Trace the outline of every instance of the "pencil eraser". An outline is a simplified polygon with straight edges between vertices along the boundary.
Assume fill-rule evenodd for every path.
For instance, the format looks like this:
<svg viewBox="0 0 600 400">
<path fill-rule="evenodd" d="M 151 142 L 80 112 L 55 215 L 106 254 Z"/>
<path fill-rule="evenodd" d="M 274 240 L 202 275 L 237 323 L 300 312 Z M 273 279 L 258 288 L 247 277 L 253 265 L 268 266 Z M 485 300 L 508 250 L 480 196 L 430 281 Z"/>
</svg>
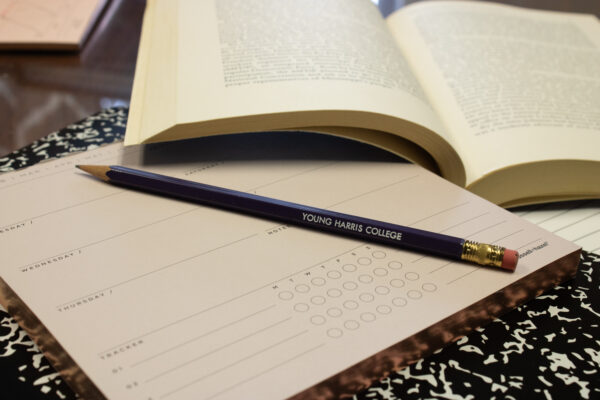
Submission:
<svg viewBox="0 0 600 400">
<path fill-rule="evenodd" d="M 513 250 L 505 249 L 502 262 L 501 268 L 512 271 L 514 271 L 516 267 L 519 257 L 518 252 Z"/>
</svg>

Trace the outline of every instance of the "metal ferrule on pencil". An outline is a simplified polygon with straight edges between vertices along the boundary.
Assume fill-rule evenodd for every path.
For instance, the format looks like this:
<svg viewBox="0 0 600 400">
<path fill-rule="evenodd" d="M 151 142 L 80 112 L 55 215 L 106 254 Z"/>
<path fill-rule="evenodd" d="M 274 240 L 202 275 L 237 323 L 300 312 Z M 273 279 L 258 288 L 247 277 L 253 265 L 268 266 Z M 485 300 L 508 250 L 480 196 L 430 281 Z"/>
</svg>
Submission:
<svg viewBox="0 0 600 400">
<path fill-rule="evenodd" d="M 463 245 L 463 250 L 461 256 L 462 260 L 473 262 L 477 264 L 501 268 L 504 258 L 505 248 L 495 245 L 493 245 L 466 240 Z"/>
</svg>

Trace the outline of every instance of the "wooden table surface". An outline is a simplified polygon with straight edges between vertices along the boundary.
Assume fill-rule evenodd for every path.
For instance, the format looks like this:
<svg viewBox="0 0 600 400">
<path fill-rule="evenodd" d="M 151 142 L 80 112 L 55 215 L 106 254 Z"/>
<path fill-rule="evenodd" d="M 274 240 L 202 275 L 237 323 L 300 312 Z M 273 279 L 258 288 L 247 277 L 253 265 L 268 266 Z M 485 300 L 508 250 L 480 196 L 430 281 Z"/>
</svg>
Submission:
<svg viewBox="0 0 600 400">
<path fill-rule="evenodd" d="M 78 52 L 68 52 L 0 51 L 0 157 L 54 131 L 107 107 L 129 104 L 145 0 L 111 0 L 100 17 L 84 47 Z M 578 0 L 525 0 L 519 1 L 513 0 L 504 3 L 534 8 L 593 13 L 600 16 L 600 1 Z M 378 5 L 383 14 L 387 15 L 396 9 L 416 1 L 392 0 L 379 0 Z"/>
</svg>

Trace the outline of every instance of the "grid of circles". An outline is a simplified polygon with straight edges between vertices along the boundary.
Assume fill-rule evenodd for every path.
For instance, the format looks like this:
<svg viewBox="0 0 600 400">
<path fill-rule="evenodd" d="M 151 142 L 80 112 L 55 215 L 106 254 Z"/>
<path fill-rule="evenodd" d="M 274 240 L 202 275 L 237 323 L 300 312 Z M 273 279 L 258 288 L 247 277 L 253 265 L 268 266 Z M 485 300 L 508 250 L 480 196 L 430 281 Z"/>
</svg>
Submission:
<svg viewBox="0 0 600 400">
<path fill-rule="evenodd" d="M 402 262 L 388 256 L 386 251 L 374 249 L 366 245 L 360 252 L 346 254 L 339 259 L 322 265 L 307 273 L 296 276 L 280 288 L 277 295 L 280 300 L 290 303 L 295 313 L 305 315 L 313 326 L 325 328 L 327 336 L 334 339 L 342 337 L 346 332 L 358 330 L 363 324 L 369 324 L 380 318 L 392 313 L 394 309 L 405 307 L 411 301 L 417 301 L 427 293 L 437 291 L 437 286 L 430 282 L 421 283 L 421 277 L 419 272 L 408 270 Z"/>
</svg>

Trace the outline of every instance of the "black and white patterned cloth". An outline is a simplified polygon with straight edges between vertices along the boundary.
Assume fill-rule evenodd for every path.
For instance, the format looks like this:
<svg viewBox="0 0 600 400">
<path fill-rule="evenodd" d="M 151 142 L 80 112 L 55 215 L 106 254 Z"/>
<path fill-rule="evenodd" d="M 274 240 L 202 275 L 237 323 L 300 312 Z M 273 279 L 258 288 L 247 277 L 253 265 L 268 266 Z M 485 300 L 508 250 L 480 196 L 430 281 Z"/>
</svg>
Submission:
<svg viewBox="0 0 600 400">
<path fill-rule="evenodd" d="M 583 252 L 576 278 L 553 289 L 428 357 L 390 376 L 355 395 L 356 399 L 485 399 L 600 399 L 600 255 Z M 0 308 L 0 398 L 8 400 L 17 399 L 73 399 L 78 398 L 54 370 L 27 335 L 5 311 Z M 95 148 L 123 139 L 127 118 L 127 108 L 111 108 L 103 111 L 54 133 L 0 159 L 0 173 L 27 167 L 41 161 Z"/>
<path fill-rule="evenodd" d="M 93 149 L 113 142 L 122 140 L 125 134 L 125 129 L 127 121 L 128 109 L 122 107 L 106 109 L 85 119 L 70 125 L 39 140 L 35 141 L 29 145 L 0 158 L 0 172 L 9 172 L 33 165 L 39 162 L 55 158 L 63 157 L 74 153 Z"/>
</svg>

